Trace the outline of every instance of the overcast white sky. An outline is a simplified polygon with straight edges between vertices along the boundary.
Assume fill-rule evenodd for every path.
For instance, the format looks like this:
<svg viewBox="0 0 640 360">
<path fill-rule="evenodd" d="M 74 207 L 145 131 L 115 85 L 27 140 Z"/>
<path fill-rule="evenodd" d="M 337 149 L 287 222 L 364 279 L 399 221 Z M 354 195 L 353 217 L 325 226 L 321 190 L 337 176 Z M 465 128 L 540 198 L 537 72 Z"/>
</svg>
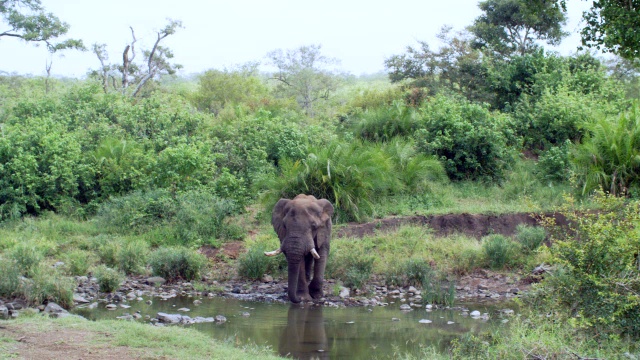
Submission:
<svg viewBox="0 0 640 360">
<path fill-rule="evenodd" d="M 332 0 L 316 1 L 290 0 L 212 0 L 208 1 L 186 0 L 42 0 L 46 9 L 71 25 L 69 36 L 82 39 L 89 48 L 92 43 L 106 43 L 111 60 L 118 62 L 124 48 L 131 38 L 129 26 L 134 28 L 138 39 L 137 48 L 149 48 L 155 39 L 154 31 L 163 27 L 169 18 L 183 21 L 184 28 L 162 42 L 175 53 L 175 62 L 184 65 L 183 74 L 199 72 L 212 68 L 221 69 L 252 61 L 263 61 L 269 51 L 280 48 L 289 49 L 312 44 L 322 44 L 322 54 L 340 60 L 342 69 L 353 74 L 372 73 L 384 70 L 383 60 L 392 55 L 402 53 L 407 45 L 415 45 L 417 40 L 424 40 L 436 47 L 438 43 L 435 36 L 443 25 L 448 24 L 458 31 L 471 24 L 480 13 L 476 0 L 396 0 L 392 1 L 370 0 Z M 45 61 L 50 58 L 44 46 L 36 47 L 12 38 L 2 37 L 0 41 L 0 70 L 11 73 L 45 75 Z M 52 74 L 68 76 L 84 76 L 88 70 L 99 68 L 99 62 L 92 52 L 65 51 L 63 56 L 54 55 Z M 574 53 L 578 43 L 581 13 L 589 7 L 590 1 L 568 0 L 568 22 L 566 28 L 572 34 L 557 50 L 564 55 Z M 0 31 L 6 30 L 1 22 Z"/>
</svg>

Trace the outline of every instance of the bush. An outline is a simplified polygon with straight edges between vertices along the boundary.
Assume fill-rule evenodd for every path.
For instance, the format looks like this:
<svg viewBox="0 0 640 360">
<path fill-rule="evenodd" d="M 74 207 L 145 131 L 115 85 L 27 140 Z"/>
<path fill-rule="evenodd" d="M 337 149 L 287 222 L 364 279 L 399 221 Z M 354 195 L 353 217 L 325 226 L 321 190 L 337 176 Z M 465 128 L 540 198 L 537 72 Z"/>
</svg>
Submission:
<svg viewBox="0 0 640 360">
<path fill-rule="evenodd" d="M 252 280 L 260 280 L 269 269 L 271 258 L 264 255 L 264 251 L 268 251 L 266 246 L 262 245 L 258 245 L 252 247 L 238 259 L 238 275 L 244 278 Z"/>
<path fill-rule="evenodd" d="M 622 199 L 599 192 L 594 196 L 593 201 L 599 207 L 599 211 L 589 211 L 577 207 L 572 198 L 566 198 L 566 206 L 560 210 L 568 218 L 571 229 L 566 230 L 560 229 L 553 233 L 553 245 L 550 249 L 559 268 L 544 280 L 543 284 L 547 296 L 555 300 L 555 304 L 561 313 L 567 316 L 572 324 L 586 328 L 599 334 L 627 335 L 637 341 L 640 337 L 640 268 L 637 256 L 640 243 L 637 233 L 637 225 L 640 221 L 640 204 L 636 201 L 627 203 Z"/>
<path fill-rule="evenodd" d="M 489 235 L 482 238 L 482 248 L 487 262 L 490 268 L 495 269 L 501 269 L 513 262 L 513 257 L 517 254 L 513 242 L 503 235 L 495 234 L 497 235 Z"/>
<path fill-rule="evenodd" d="M 307 158 L 301 161 L 294 161 L 286 160 L 281 163 L 281 172 L 280 176 L 272 178 L 270 183 L 264 187 L 271 190 L 266 193 L 265 202 L 268 208 L 272 208 L 280 198 L 292 198 L 302 193 L 329 200 L 334 205 L 336 221 L 357 221 L 372 214 L 372 204 L 375 199 L 388 193 L 390 189 L 400 185 L 393 171 L 393 167 L 389 158 L 378 147 L 366 146 L 357 142 L 348 144 L 335 141 L 321 147 L 312 147 Z"/>
<path fill-rule="evenodd" d="M 149 245 L 145 242 L 141 240 L 135 240 L 137 241 L 132 241 L 120 247 L 116 253 L 118 268 L 128 275 L 136 274 L 140 274 L 144 272 L 145 267 L 149 252 Z"/>
<path fill-rule="evenodd" d="M 184 248 L 160 248 L 151 254 L 149 263 L 152 269 L 153 275 L 163 277 L 169 282 L 180 280 L 191 281 L 199 278 L 202 271 L 205 267 L 207 263 L 207 258 L 203 255 L 191 250 Z"/>
<path fill-rule="evenodd" d="M 96 260 L 94 255 L 90 252 L 78 249 L 74 249 L 65 254 L 63 258 L 64 266 L 70 275 L 77 276 L 83 276 L 87 275 L 89 268 L 95 264 Z"/>
<path fill-rule="evenodd" d="M 28 243 L 20 243 L 13 248 L 9 253 L 9 259 L 13 260 L 20 274 L 29 277 L 33 276 L 37 270 L 38 266 L 45 256 L 35 245 Z"/>
<path fill-rule="evenodd" d="M 172 218 L 178 210 L 177 204 L 172 197 L 169 191 L 164 189 L 159 189 L 148 191 L 138 191 L 122 197 L 115 197 L 104 203 L 100 207 L 95 218 L 99 226 L 113 233 L 122 234 L 141 234 L 153 228 L 163 225 L 167 220 Z"/>
<path fill-rule="evenodd" d="M 73 294 L 77 286 L 75 279 L 69 277 L 63 276 L 56 271 L 40 267 L 35 273 L 34 277 L 23 282 L 22 292 L 29 303 L 36 305 L 42 304 L 46 301 L 55 303 L 67 309 L 73 306 Z"/>
<path fill-rule="evenodd" d="M 346 253 L 339 253 L 331 252 L 327 264 L 326 273 L 328 277 L 342 280 L 345 286 L 357 289 L 362 288 L 370 278 L 372 273 L 375 260 L 375 255 L 366 254 L 363 250 L 359 250 Z"/>
<path fill-rule="evenodd" d="M 18 292 L 20 284 L 20 278 L 21 274 L 15 262 L 15 261 L 7 259 L 0 257 L 0 274 L 2 274 L 0 277 L 0 296 L 7 298 L 13 298 Z"/>
<path fill-rule="evenodd" d="M 622 115 L 618 118 L 609 118 L 603 117 L 590 127 L 590 135 L 585 138 L 582 144 L 576 146 L 572 161 L 575 166 L 578 185 L 582 195 L 588 195 L 593 191 L 599 189 L 615 195 L 626 196 L 630 195 L 636 197 L 640 196 L 640 120 L 639 107 L 635 106 L 629 113 Z"/>
<path fill-rule="evenodd" d="M 506 167 L 514 160 L 507 145 L 508 141 L 506 125 L 506 119 L 497 116 L 484 107 L 461 100 L 441 96 L 437 96 L 424 104 L 420 110 L 423 117 L 422 127 L 415 132 L 414 136 L 418 150 L 427 155 L 434 155 L 441 160 L 448 175 L 453 180 L 503 180 Z"/>
<path fill-rule="evenodd" d="M 351 116 L 348 120 L 355 136 L 361 139 L 371 141 L 388 141 L 398 136 L 405 137 L 411 136 L 415 130 L 419 127 L 419 118 L 416 113 L 414 108 L 405 105 L 404 102 L 395 100 L 391 106 L 385 106 L 365 109 L 363 112 L 358 112 Z"/>
<path fill-rule="evenodd" d="M 542 181 L 551 182 L 565 182 L 569 180 L 572 171 L 571 170 L 572 165 L 569 158 L 569 151 L 571 144 L 571 142 L 567 140 L 562 146 L 552 146 L 541 154 L 536 165 L 536 174 Z"/>
<path fill-rule="evenodd" d="M 546 237 L 546 232 L 544 228 L 540 227 L 528 226 L 521 224 L 516 227 L 516 240 L 520 243 L 522 247 L 526 252 L 530 252 L 534 251 L 541 246 L 544 241 Z"/>
<path fill-rule="evenodd" d="M 117 267 L 118 261 L 117 256 L 120 251 L 120 249 L 123 245 L 123 240 L 119 237 L 103 234 L 91 238 L 91 243 L 90 248 L 95 251 L 99 259 L 99 261 L 109 267 L 113 268 Z"/>
<path fill-rule="evenodd" d="M 116 269 L 111 268 L 104 265 L 101 265 L 94 269 L 94 274 L 97 279 L 98 284 L 101 292 L 107 293 L 111 293 L 118 290 L 124 280 L 124 275 Z"/>
</svg>

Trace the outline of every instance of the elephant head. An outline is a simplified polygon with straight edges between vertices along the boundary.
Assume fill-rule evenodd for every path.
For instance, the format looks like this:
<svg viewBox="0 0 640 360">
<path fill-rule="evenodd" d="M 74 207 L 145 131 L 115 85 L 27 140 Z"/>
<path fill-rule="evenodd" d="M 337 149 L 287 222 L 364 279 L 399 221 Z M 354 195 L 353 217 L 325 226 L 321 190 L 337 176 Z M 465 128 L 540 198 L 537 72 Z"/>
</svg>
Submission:
<svg viewBox="0 0 640 360">
<path fill-rule="evenodd" d="M 272 224 L 280 242 L 280 248 L 271 252 L 264 252 L 268 256 L 273 256 L 283 252 L 286 257 L 288 264 L 288 297 L 294 303 L 298 303 L 303 300 L 309 300 L 319 298 L 323 296 L 322 288 L 326 263 L 330 248 L 330 243 L 333 209 L 332 203 L 325 199 L 316 199 L 315 197 L 301 194 L 292 199 L 280 199 L 273 209 L 272 216 Z M 311 271 L 313 267 L 313 277 L 311 280 Z"/>
</svg>

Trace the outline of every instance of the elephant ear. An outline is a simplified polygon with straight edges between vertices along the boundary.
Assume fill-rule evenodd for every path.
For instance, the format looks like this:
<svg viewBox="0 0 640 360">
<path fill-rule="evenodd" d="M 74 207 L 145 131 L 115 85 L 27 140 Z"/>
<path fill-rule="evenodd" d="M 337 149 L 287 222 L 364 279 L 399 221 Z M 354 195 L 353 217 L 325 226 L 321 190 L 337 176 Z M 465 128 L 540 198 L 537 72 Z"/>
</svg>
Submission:
<svg viewBox="0 0 640 360">
<path fill-rule="evenodd" d="M 277 234 L 281 244 L 286 236 L 286 231 L 283 220 L 285 215 L 285 206 L 292 200 L 286 199 L 280 199 L 276 204 L 272 212 L 272 225 L 274 229 Z"/>
<path fill-rule="evenodd" d="M 317 237 L 318 247 L 321 247 L 325 243 L 329 243 L 331 235 L 332 223 L 332 217 L 334 213 L 334 208 L 332 204 L 328 200 L 324 199 L 319 199 L 321 200 L 317 200 L 317 204 L 321 206 L 323 210 L 321 217 L 321 219 L 323 226 L 318 231 Z"/>
</svg>

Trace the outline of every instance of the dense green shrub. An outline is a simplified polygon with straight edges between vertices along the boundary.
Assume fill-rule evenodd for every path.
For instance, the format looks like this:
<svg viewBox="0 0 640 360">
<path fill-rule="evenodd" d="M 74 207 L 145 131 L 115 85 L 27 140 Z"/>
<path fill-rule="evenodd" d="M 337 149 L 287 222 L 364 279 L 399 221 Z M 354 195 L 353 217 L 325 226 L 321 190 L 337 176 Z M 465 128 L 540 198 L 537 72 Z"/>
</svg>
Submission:
<svg viewBox="0 0 640 360">
<path fill-rule="evenodd" d="M 377 197 L 387 194 L 389 190 L 400 184 L 392 170 L 393 166 L 389 158 L 378 148 L 356 142 L 349 144 L 335 141 L 320 147 L 311 147 L 308 157 L 301 161 L 295 161 L 287 160 L 281 163 L 281 174 L 277 177 L 272 178 L 270 183 L 265 186 L 268 190 L 266 198 L 267 208 L 271 208 L 280 198 L 292 198 L 301 193 L 313 195 L 317 198 L 324 198 L 332 202 L 335 208 L 335 218 L 339 221 L 346 221 L 359 220 L 371 214 L 373 201 Z"/>
<path fill-rule="evenodd" d="M 94 254 L 90 252 L 84 250 L 78 249 L 73 249 L 63 255 L 65 256 L 62 259 L 64 263 L 64 267 L 69 275 L 78 276 L 86 276 L 89 270 L 96 262 Z"/>
<path fill-rule="evenodd" d="M 512 160 L 512 155 L 507 145 L 508 138 L 506 136 L 505 119 L 494 114 L 484 107 L 460 99 L 438 96 L 424 103 L 420 110 L 423 117 L 423 127 L 417 130 L 414 135 L 418 149 L 425 154 L 437 156 L 442 162 L 449 177 L 453 180 L 480 180 L 484 179 L 493 180 L 502 180 L 506 169 Z"/>
<path fill-rule="evenodd" d="M 393 172 L 399 181 L 400 186 L 396 186 L 390 190 L 395 195 L 407 193 L 411 195 L 424 196 L 431 191 L 431 185 L 448 181 L 447 175 L 440 161 L 434 156 L 430 156 L 419 153 L 411 139 L 396 139 L 380 145 L 381 149 L 390 159 L 394 167 Z"/>
<path fill-rule="evenodd" d="M 347 122 L 355 136 L 361 139 L 372 141 L 388 141 L 395 137 L 400 136 L 404 137 L 411 136 L 419 126 L 419 116 L 417 116 L 415 109 L 404 104 L 404 102 L 396 100 L 389 106 L 381 106 L 373 108 L 369 108 L 361 112 L 357 112 L 349 116 Z"/>
<path fill-rule="evenodd" d="M 80 144 L 75 133 L 68 133 L 64 125 L 48 118 L 29 118 L 18 124 L 3 127 L 3 134 L 0 138 L 0 194 L 0 219 L 15 218 L 27 213 L 38 214 L 45 210 L 54 210 L 70 202 L 74 202 L 78 194 L 81 180 L 87 177 L 87 166 L 83 163 Z"/>
<path fill-rule="evenodd" d="M 593 121 L 594 117 L 600 110 L 601 105 L 589 96 L 573 92 L 563 87 L 555 91 L 545 90 L 539 99 L 523 98 L 516 108 L 514 116 L 517 121 L 517 131 L 524 139 L 524 147 L 531 149 L 547 149 L 552 146 L 560 146 L 567 141 L 577 142 L 584 136 L 586 126 Z"/>
<path fill-rule="evenodd" d="M 249 248 L 247 252 L 240 256 L 238 260 L 238 275 L 244 278 L 252 280 L 260 280 L 268 270 L 272 258 L 264 255 L 264 251 L 268 251 L 265 245 L 260 244 Z"/>
<path fill-rule="evenodd" d="M 544 292 L 539 295 L 552 300 L 559 312 L 567 317 L 572 324 L 592 330 L 599 334 L 620 334 L 629 335 L 635 340 L 640 339 L 640 264 L 637 256 L 640 243 L 637 233 L 637 225 L 640 221 L 640 204 L 635 201 L 628 203 L 623 199 L 598 192 L 592 200 L 600 207 L 597 212 L 581 210 L 572 199 L 568 197 L 565 207 L 560 211 L 569 219 L 570 229 L 557 229 L 553 234 L 553 245 L 550 249 L 559 269 L 550 274 L 543 283 Z"/>
<path fill-rule="evenodd" d="M 138 191 L 122 197 L 113 197 L 103 204 L 99 208 L 95 219 L 101 227 L 111 232 L 121 234 L 140 234 L 145 232 L 152 228 L 162 225 L 169 219 L 173 218 L 178 210 L 178 205 L 168 190 L 164 189 L 158 189 L 149 191 Z"/>
<path fill-rule="evenodd" d="M 131 241 L 121 246 L 116 253 L 117 264 L 119 269 L 128 275 L 144 273 L 145 267 L 149 252 L 149 247 L 148 243 L 141 240 L 134 240 L 136 241 Z"/>
<path fill-rule="evenodd" d="M 104 265 L 101 265 L 95 268 L 94 273 L 101 292 L 107 293 L 111 293 L 118 290 L 124 280 L 124 275 L 116 269 L 111 268 Z"/>
<path fill-rule="evenodd" d="M 516 227 L 516 233 L 515 237 L 522 247 L 523 250 L 527 252 L 535 251 L 539 247 L 541 246 L 546 238 L 546 230 L 542 227 L 529 226 L 521 224 Z"/>
<path fill-rule="evenodd" d="M 226 107 L 234 106 L 240 104 L 247 104 L 251 107 L 257 107 L 268 94 L 267 88 L 251 69 L 242 69 L 234 71 L 224 70 L 209 70 L 198 77 L 198 87 L 195 93 L 191 97 L 192 102 L 200 111 L 208 111 L 217 115 Z"/>
<path fill-rule="evenodd" d="M 510 265 L 517 253 L 515 244 L 508 238 L 502 235 L 497 234 L 485 236 L 481 239 L 483 252 L 488 266 L 493 269 L 502 269 L 506 266 Z"/>
<path fill-rule="evenodd" d="M 203 255 L 196 252 L 196 251 L 185 248 L 160 248 L 152 253 L 150 257 L 149 263 L 152 269 L 154 275 L 163 277 L 169 282 L 180 280 L 189 281 L 199 279 L 201 273 L 204 269 L 207 263 L 207 258 Z"/>
<path fill-rule="evenodd" d="M 536 174 L 542 181 L 549 182 L 565 182 L 569 180 L 572 172 L 572 164 L 570 160 L 569 154 L 571 143 L 568 139 L 562 146 L 552 146 L 541 154 L 536 165 Z"/>
<path fill-rule="evenodd" d="M 576 146 L 572 159 L 575 167 L 577 182 L 582 195 L 589 194 L 597 188 L 615 195 L 631 195 L 635 197 L 640 196 L 640 116 L 637 105 L 631 111 L 616 118 L 609 118 L 603 117 L 590 127 L 590 134 L 581 144 Z"/>
</svg>

